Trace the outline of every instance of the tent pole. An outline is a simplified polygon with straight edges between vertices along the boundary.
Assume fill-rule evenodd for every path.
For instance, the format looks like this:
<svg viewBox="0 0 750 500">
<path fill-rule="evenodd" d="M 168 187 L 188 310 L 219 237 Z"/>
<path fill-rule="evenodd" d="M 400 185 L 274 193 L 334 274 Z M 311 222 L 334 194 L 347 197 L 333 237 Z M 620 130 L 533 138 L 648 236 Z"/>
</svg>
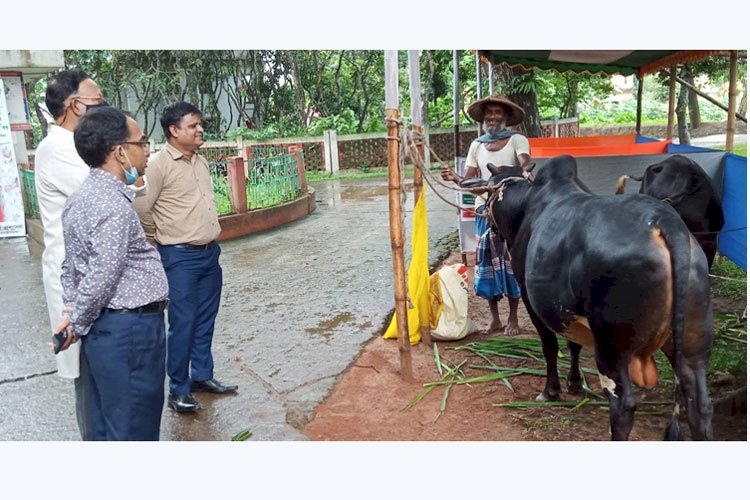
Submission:
<svg viewBox="0 0 750 500">
<path fill-rule="evenodd" d="M 401 373 L 402 380 L 409 382 L 413 380 L 406 298 L 407 294 L 404 252 L 404 239 L 402 223 L 400 165 L 399 167 L 399 134 L 400 128 L 398 102 L 398 52 L 394 50 L 385 50 L 385 80 L 386 106 L 385 110 L 387 130 L 388 162 L 389 209 L 390 233 L 394 273 L 394 291 Z"/>
<path fill-rule="evenodd" d="M 641 134 L 642 115 L 642 109 L 643 87 L 644 79 L 642 75 L 639 74 L 637 81 L 638 81 L 637 100 L 636 128 L 636 134 L 639 135 Z"/>
<path fill-rule="evenodd" d="M 725 150 L 731 152 L 733 148 L 734 140 L 735 126 L 736 118 L 735 120 L 736 100 L 737 94 L 736 90 L 737 78 L 738 51 L 732 50 L 730 57 L 729 93 L 729 95 L 726 141 Z"/>
<path fill-rule="evenodd" d="M 675 107 L 675 98 L 676 76 L 676 66 L 670 66 L 669 94 L 668 115 L 668 119 L 666 139 L 671 139 L 673 136 L 674 121 Z"/>
</svg>

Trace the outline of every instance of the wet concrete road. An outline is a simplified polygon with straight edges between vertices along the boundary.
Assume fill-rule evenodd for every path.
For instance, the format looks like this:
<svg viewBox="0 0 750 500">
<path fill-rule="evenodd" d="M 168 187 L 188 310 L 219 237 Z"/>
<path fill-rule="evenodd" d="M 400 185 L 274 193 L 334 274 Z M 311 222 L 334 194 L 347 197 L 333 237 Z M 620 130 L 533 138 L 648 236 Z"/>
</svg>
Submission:
<svg viewBox="0 0 750 500">
<path fill-rule="evenodd" d="M 178 415 L 164 408 L 161 440 L 227 440 L 240 431 L 251 430 L 254 440 L 298 440 L 306 438 L 296 429 L 311 417 L 315 406 L 325 398 L 338 376 L 355 358 L 365 342 L 380 332 L 393 307 L 393 282 L 386 179 L 350 181 L 326 181 L 312 184 L 317 193 L 317 210 L 308 217 L 276 229 L 223 243 L 221 261 L 224 271 L 224 285 L 214 340 L 215 378 L 240 385 L 239 394 L 226 396 L 196 394 L 204 408 L 196 414 Z M 56 376 L 53 356 L 47 349 L 49 329 L 41 277 L 41 250 L 29 245 L 25 239 L 0 240 L 0 279 L 2 339 L 0 346 L 0 440 L 80 440 L 75 420 L 72 382 Z M 439 240 L 456 229 L 456 211 L 428 190 L 430 262 L 434 263 L 441 252 Z M 405 221 L 407 256 L 409 247 L 411 218 L 409 213 Z M 410 191 L 405 205 L 410 213 L 413 201 Z M 445 196 L 453 200 L 452 192 L 443 191 Z M 394 356 L 399 355 L 394 341 Z"/>
</svg>

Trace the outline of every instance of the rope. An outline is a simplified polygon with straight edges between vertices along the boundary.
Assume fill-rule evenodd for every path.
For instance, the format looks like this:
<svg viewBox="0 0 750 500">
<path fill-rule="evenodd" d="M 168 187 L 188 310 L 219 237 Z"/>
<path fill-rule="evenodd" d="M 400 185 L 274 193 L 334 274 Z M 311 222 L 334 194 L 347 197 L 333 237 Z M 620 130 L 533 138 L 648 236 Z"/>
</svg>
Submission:
<svg viewBox="0 0 750 500">
<path fill-rule="evenodd" d="M 442 180 L 437 178 L 430 170 L 425 168 L 424 163 L 424 159 L 420 153 L 418 145 L 426 145 L 428 150 L 437 158 L 438 162 L 442 168 L 445 164 L 429 145 L 426 144 L 423 134 L 402 128 L 401 133 L 401 145 L 404 152 L 404 157 L 407 152 L 415 167 L 419 169 L 423 174 L 423 179 L 436 195 L 447 204 L 456 208 L 460 211 L 465 210 L 479 217 L 486 217 L 486 215 L 477 213 L 473 207 L 470 208 L 462 207 L 446 199 L 437 189 L 433 183 L 438 184 L 447 189 L 462 192 L 472 192 L 472 189 L 462 188 L 453 184 L 446 184 Z"/>
<path fill-rule="evenodd" d="M 702 235 L 719 234 L 732 232 L 745 230 L 748 228 L 746 227 L 742 227 L 738 228 L 735 228 L 727 230 L 714 231 L 710 232 L 697 232 L 691 234 L 695 235 Z"/>
</svg>

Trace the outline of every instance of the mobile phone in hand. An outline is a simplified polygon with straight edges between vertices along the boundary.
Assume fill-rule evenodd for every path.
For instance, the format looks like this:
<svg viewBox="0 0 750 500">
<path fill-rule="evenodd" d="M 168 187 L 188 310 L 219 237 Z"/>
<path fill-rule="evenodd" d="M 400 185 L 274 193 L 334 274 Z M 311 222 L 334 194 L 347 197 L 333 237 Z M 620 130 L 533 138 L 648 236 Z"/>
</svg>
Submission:
<svg viewBox="0 0 750 500">
<path fill-rule="evenodd" d="M 62 331 L 54 334 L 53 336 L 54 354 L 58 354 L 67 339 L 67 331 Z"/>
</svg>

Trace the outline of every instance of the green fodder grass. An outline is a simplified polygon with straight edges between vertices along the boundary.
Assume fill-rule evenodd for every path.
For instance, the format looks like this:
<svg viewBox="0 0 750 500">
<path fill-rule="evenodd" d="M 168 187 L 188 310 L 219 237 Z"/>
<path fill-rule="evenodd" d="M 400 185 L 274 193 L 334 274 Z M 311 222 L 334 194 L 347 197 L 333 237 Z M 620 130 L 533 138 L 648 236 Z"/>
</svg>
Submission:
<svg viewBox="0 0 750 500">
<path fill-rule="evenodd" d="M 712 293 L 717 296 L 728 297 L 738 299 L 746 299 L 747 293 L 747 272 L 727 258 L 715 259 L 711 270 L 711 274 L 717 277 L 712 277 Z"/>
</svg>

